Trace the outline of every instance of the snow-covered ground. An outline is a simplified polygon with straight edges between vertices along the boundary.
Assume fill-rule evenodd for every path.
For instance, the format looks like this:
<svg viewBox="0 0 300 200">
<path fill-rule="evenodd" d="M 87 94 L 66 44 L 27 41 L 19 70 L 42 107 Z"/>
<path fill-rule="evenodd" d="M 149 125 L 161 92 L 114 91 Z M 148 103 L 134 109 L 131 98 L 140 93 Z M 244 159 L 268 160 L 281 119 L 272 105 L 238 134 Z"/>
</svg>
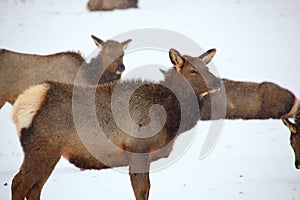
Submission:
<svg viewBox="0 0 300 200">
<path fill-rule="evenodd" d="M 109 12 L 88 12 L 85 7 L 87 0 L 43 0 L 0 0 L 0 48 L 5 48 L 21 52 L 47 54 L 69 50 L 79 50 L 85 55 L 89 55 L 95 47 L 89 35 L 94 34 L 101 38 L 106 39 L 124 32 L 142 28 L 162 28 L 180 33 L 192 39 L 205 49 L 215 47 L 218 51 L 213 62 L 222 77 L 247 81 L 271 81 L 291 90 L 300 97 L 299 71 L 300 37 L 300 0 L 217 0 L 213 1 L 193 0 L 186 1 L 174 0 L 140 0 L 140 9 L 120 10 Z M 200 122 L 195 129 L 198 135 L 190 148 L 181 159 L 165 169 L 151 173 L 151 182 L 150 199 L 239 199 L 300 200 L 300 171 L 295 170 L 293 152 L 289 144 L 289 132 L 279 120 L 254 120 L 248 121 L 237 120 L 233 121 L 225 121 L 221 137 L 215 148 L 209 156 L 203 160 L 199 160 L 199 152 L 211 122 Z M 134 199 L 128 175 L 114 170 L 90 171 L 80 171 L 62 159 L 46 184 L 42 192 L 42 199 Z M 10 188 L 12 179 L 21 165 L 23 154 L 18 140 L 16 131 L 10 119 L 11 106 L 7 103 L 0 111 L 0 200 L 11 199 Z M 135 66 L 143 62 L 140 57 L 133 54 L 124 60 L 128 73 Z M 146 57 L 148 63 L 152 63 L 156 54 Z M 174 43 L 174 49 L 180 44 Z"/>
</svg>

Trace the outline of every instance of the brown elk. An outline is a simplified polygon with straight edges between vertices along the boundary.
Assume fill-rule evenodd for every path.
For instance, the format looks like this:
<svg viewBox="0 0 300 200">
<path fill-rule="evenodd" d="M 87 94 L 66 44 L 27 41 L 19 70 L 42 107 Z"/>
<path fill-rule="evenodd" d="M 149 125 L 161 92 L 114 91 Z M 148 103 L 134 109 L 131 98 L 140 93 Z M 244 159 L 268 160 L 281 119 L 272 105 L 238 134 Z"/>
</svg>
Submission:
<svg viewBox="0 0 300 200">
<path fill-rule="evenodd" d="M 300 102 L 298 98 L 290 91 L 277 85 L 277 84 L 269 82 L 264 82 L 260 83 L 235 81 L 227 79 L 221 79 L 222 83 L 221 91 L 204 97 L 202 106 L 200 110 L 201 120 L 235 119 L 279 119 L 282 117 L 293 117 Z M 201 55 L 202 59 L 207 58 L 212 59 L 216 52 L 216 49 L 212 49 Z M 163 74 L 165 73 L 162 69 Z"/>
<path fill-rule="evenodd" d="M 293 117 L 300 102 L 291 91 L 281 87 L 274 83 L 268 82 L 257 83 L 236 81 L 225 79 L 221 79 L 223 83 L 222 86 L 221 91 L 215 94 L 206 96 L 201 109 L 201 120 L 231 119 L 279 119 L 282 117 Z M 210 55 L 214 56 L 217 50 L 211 49 Z M 204 53 L 202 56 L 206 56 Z"/>
<path fill-rule="evenodd" d="M 42 55 L 27 54 L 19 53 L 3 49 L 0 50 L 0 82 L 0 108 L 7 102 L 13 104 L 20 93 L 21 93 L 30 86 L 49 80 L 73 84 L 77 75 L 78 82 L 85 84 L 96 84 L 99 79 L 99 83 L 104 83 L 110 81 L 119 80 L 121 75 L 125 68 L 123 62 L 124 49 L 125 49 L 131 40 L 128 40 L 121 43 L 111 40 L 105 42 L 95 36 L 91 36 L 99 49 L 103 50 L 88 64 L 79 53 L 71 52 L 65 52 L 42 56 Z"/>
<path fill-rule="evenodd" d="M 89 0 L 88 4 L 87 5 L 88 10 L 93 11 L 99 10 L 106 11 L 117 9 L 121 9 L 136 8 L 138 7 L 138 0 Z"/>
<path fill-rule="evenodd" d="M 96 86 L 78 86 L 73 90 L 73 85 L 51 82 L 47 82 L 31 87 L 18 97 L 13 109 L 13 120 L 17 128 L 24 153 L 24 161 L 18 174 L 14 177 L 12 185 L 12 199 L 39 199 L 42 188 L 62 155 L 77 167 L 85 169 L 101 169 L 122 166 L 129 166 L 129 173 L 136 200 L 147 200 L 150 188 L 149 172 L 150 162 L 168 156 L 171 152 L 174 141 L 178 135 L 194 127 L 199 119 L 199 107 L 204 96 L 218 91 L 221 86 L 219 79 L 214 76 L 205 65 L 209 62 L 210 58 L 201 59 L 200 57 L 182 56 L 176 50 L 170 49 L 169 54 L 174 67 L 165 73 L 165 80 L 158 83 L 149 82 L 140 80 L 113 82 Z M 120 125 L 116 119 L 121 119 Z M 102 129 L 97 129 L 97 123 Z M 128 110 L 124 109 L 126 103 Z M 162 109 L 155 109 L 157 106 Z"/>
<path fill-rule="evenodd" d="M 288 127 L 291 133 L 290 138 L 290 142 L 292 147 L 294 151 L 295 157 L 295 167 L 298 169 L 300 169 L 300 106 L 299 106 L 294 117 L 294 118 L 295 123 L 292 123 L 288 118 L 284 117 L 282 119 L 283 123 Z"/>
</svg>

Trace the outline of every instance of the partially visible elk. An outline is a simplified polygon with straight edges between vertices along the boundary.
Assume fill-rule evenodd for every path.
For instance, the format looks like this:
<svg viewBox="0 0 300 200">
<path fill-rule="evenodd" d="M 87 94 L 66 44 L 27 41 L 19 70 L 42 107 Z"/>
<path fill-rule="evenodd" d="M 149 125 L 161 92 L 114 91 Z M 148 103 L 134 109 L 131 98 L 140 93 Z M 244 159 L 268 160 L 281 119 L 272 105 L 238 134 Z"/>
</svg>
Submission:
<svg viewBox="0 0 300 200">
<path fill-rule="evenodd" d="M 150 162 L 167 156 L 171 153 L 174 142 L 178 135 L 194 127 L 199 119 L 199 109 L 205 96 L 212 93 L 218 92 L 221 85 L 220 80 L 210 73 L 206 65 L 212 58 L 183 56 L 177 51 L 171 48 L 169 55 L 174 67 L 165 72 L 165 80 L 158 83 L 138 80 L 113 82 L 96 86 L 77 86 L 75 91 L 73 85 L 53 82 L 47 82 L 31 87 L 18 97 L 13 109 L 13 120 L 16 125 L 24 154 L 24 161 L 18 174 L 14 177 L 12 185 L 12 200 L 39 199 L 42 188 L 62 155 L 77 167 L 84 169 L 102 169 L 123 166 L 129 166 L 129 173 L 136 200 L 148 200 L 150 187 L 149 170 Z M 131 131 L 126 131 L 117 124 L 116 119 L 121 119 L 120 124 Z M 158 105 L 162 106 L 164 110 L 153 108 Z M 95 108 L 95 119 L 90 109 Z M 100 124 L 101 130 L 93 123 Z M 90 96 L 85 94 L 90 94 L 96 99 L 90 99 Z M 128 107 L 124 108 L 124 105 L 128 103 Z M 77 111 L 73 110 L 77 105 Z M 126 122 L 132 119 L 132 123 Z"/>
<path fill-rule="evenodd" d="M 296 109 L 299 104 L 299 99 L 290 91 L 277 85 L 277 84 L 269 82 L 256 83 L 252 82 L 244 82 L 234 81 L 222 78 L 223 84 L 222 90 L 218 93 L 211 96 L 207 96 L 203 104 L 201 111 L 201 120 L 231 119 L 279 119 L 282 117 L 292 117 L 295 113 Z M 225 109 L 226 109 L 226 112 L 219 112 Z"/>
<path fill-rule="evenodd" d="M 13 104 L 20 93 L 21 93 L 30 86 L 49 80 L 73 84 L 77 75 L 78 83 L 87 84 L 91 84 L 104 83 L 121 79 L 121 75 L 125 68 L 123 61 L 124 50 L 131 40 L 128 40 L 121 43 L 111 40 L 105 42 L 95 36 L 91 36 L 99 49 L 101 49 L 100 53 L 88 63 L 84 59 L 79 53 L 71 52 L 65 52 L 48 55 L 39 55 L 18 53 L 4 49 L 0 49 L 0 108 L 7 102 Z"/>
<path fill-rule="evenodd" d="M 290 143 L 294 151 L 295 157 L 295 167 L 298 169 L 300 169 L 300 106 L 299 106 L 294 117 L 294 119 L 295 123 L 292 123 L 288 118 L 284 117 L 282 119 L 283 123 L 288 127 L 291 133 L 290 138 Z"/>
<path fill-rule="evenodd" d="M 278 119 L 282 117 L 287 117 L 289 118 L 293 117 L 300 102 L 298 98 L 290 91 L 277 85 L 277 84 L 269 82 L 264 82 L 260 83 L 236 81 L 225 79 L 221 79 L 223 84 L 221 90 L 217 93 L 206 96 L 203 101 L 203 104 L 200 110 L 201 120 L 235 119 L 271 119 L 269 118 Z M 202 57 L 211 58 L 215 55 L 216 51 L 214 48 L 201 55 Z"/>
<path fill-rule="evenodd" d="M 120 9 L 137 8 L 138 6 L 138 0 L 89 0 L 87 7 L 90 11 L 95 11 L 99 10 L 104 11 L 108 11 L 116 9 Z"/>
</svg>

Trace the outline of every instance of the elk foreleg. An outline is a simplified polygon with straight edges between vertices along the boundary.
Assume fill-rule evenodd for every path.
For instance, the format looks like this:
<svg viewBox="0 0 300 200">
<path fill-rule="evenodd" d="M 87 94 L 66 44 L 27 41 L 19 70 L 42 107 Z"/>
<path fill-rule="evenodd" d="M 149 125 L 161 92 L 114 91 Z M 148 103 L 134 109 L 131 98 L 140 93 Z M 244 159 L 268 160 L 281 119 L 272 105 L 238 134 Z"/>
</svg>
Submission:
<svg viewBox="0 0 300 200">
<path fill-rule="evenodd" d="M 142 154 L 138 154 L 133 156 L 130 160 L 129 171 L 131 182 L 132 188 L 133 188 L 136 199 L 137 200 L 148 200 L 150 187 L 149 170 L 150 166 L 149 157 L 150 156 Z"/>
</svg>

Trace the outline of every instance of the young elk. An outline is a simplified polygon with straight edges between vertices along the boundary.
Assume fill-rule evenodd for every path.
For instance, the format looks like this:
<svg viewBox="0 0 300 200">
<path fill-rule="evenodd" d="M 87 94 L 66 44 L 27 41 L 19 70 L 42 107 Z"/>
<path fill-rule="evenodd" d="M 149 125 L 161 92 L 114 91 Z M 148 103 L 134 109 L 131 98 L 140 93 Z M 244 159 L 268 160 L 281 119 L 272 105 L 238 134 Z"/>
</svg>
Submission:
<svg viewBox="0 0 300 200">
<path fill-rule="evenodd" d="M 290 117 L 294 116 L 296 109 L 299 104 L 299 101 L 292 92 L 273 83 L 269 82 L 256 83 L 250 82 L 243 82 L 233 81 L 226 79 L 222 79 L 223 86 L 220 92 L 210 96 L 208 95 L 204 101 L 201 111 L 201 120 L 231 119 L 279 119 L 282 117 Z"/>
<path fill-rule="evenodd" d="M 198 57 L 182 56 L 176 50 L 170 49 L 169 54 L 174 67 L 165 73 L 165 80 L 159 83 L 147 82 L 142 80 L 113 82 L 96 86 L 78 86 L 73 90 L 73 85 L 51 82 L 47 82 L 31 87 L 18 97 L 13 110 L 13 120 L 16 125 L 24 153 L 24 161 L 18 174 L 14 177 L 12 185 L 12 200 L 31 199 L 38 199 L 44 184 L 62 155 L 76 166 L 83 169 L 102 169 L 123 166 L 129 166 L 129 173 L 136 200 L 147 200 L 150 188 L 149 172 L 150 162 L 168 156 L 171 152 L 174 141 L 178 135 L 194 127 L 199 119 L 199 109 L 203 97 L 211 93 L 217 92 L 221 86 L 219 79 L 214 76 L 205 65 L 210 62 L 210 58 L 201 59 Z M 97 129 L 98 125 L 102 129 Z"/>
<path fill-rule="evenodd" d="M 299 106 L 294 117 L 294 119 L 295 123 L 290 122 L 288 118 L 284 117 L 282 119 L 283 123 L 288 127 L 291 132 L 290 138 L 290 142 L 295 154 L 295 167 L 298 169 L 300 169 L 300 106 Z"/>
<path fill-rule="evenodd" d="M 89 0 L 87 7 L 90 11 L 94 11 L 98 10 L 107 11 L 117 9 L 124 9 L 133 8 L 137 8 L 138 6 L 137 7 L 138 0 L 101 0 Z"/>
<path fill-rule="evenodd" d="M 20 93 L 21 93 L 30 86 L 43 82 L 48 80 L 73 84 L 77 75 L 78 75 L 78 82 L 85 84 L 96 84 L 98 79 L 99 83 L 103 83 L 120 79 L 121 74 L 125 68 L 123 62 L 124 49 L 125 49 L 131 40 L 128 40 L 121 43 L 111 40 L 105 42 L 95 36 L 91 36 L 96 44 L 102 51 L 88 63 L 82 57 L 79 53 L 71 52 L 66 52 L 43 56 L 42 55 L 24 54 L 10 51 L 3 49 L 0 50 L 0 79 L 1 83 L 0 92 L 0 108 L 7 102 L 13 104 Z M 99 76 L 103 73 L 103 74 L 99 80 Z"/>
</svg>

